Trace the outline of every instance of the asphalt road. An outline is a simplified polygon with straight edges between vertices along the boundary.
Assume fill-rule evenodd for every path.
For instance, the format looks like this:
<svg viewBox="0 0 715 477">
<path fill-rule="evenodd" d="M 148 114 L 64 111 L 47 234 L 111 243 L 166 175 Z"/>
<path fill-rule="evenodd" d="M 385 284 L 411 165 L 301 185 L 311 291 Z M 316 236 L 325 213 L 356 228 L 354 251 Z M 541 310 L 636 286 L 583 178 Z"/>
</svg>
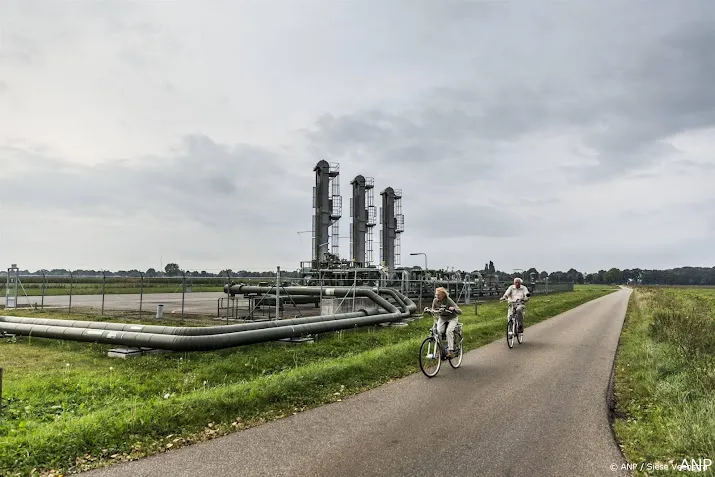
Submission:
<svg viewBox="0 0 715 477">
<path fill-rule="evenodd" d="M 606 398 L 611 369 L 631 290 L 621 290 L 525 329 L 525 342 L 508 350 L 505 338 L 466 354 L 461 368 L 453 370 L 446 362 L 435 379 L 416 374 L 339 402 L 217 439 L 136 461 L 82 474 L 89 477 L 208 476 L 406 476 L 427 475 L 450 476 L 593 476 L 630 475 L 624 471 L 611 471 L 611 465 L 624 463 L 609 426 Z"/>
</svg>

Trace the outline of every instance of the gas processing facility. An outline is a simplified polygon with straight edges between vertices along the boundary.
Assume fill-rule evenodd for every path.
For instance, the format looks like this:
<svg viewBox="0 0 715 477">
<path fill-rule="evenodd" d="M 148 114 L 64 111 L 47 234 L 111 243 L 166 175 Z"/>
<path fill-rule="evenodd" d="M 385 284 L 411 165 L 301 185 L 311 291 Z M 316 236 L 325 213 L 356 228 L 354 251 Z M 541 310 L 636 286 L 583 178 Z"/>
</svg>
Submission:
<svg viewBox="0 0 715 477">
<path fill-rule="evenodd" d="M 349 258 L 341 258 L 339 246 L 339 224 L 343 212 L 338 165 L 322 160 L 314 167 L 315 183 L 313 194 L 312 259 L 300 263 L 299 278 L 286 281 L 278 274 L 273 283 L 227 283 L 224 288 L 226 307 L 219 306 L 219 319 L 225 319 L 225 324 L 197 327 L 179 327 L 140 323 L 133 324 L 5 316 L 0 317 L 0 335 L 15 335 L 112 344 L 123 347 L 110 350 L 110 355 L 120 356 L 139 355 L 156 350 L 205 351 L 269 341 L 303 341 L 322 333 L 365 326 L 396 324 L 403 326 L 431 301 L 437 286 L 446 287 L 456 302 L 468 304 L 476 300 L 498 297 L 508 284 L 499 282 L 495 275 L 483 275 L 478 272 L 431 270 L 418 267 L 406 268 L 400 266 L 401 252 L 400 239 L 405 230 L 405 220 L 402 211 L 402 191 L 388 186 L 380 192 L 381 202 L 378 208 L 374 202 L 374 178 L 358 175 L 350 182 L 352 190 Z M 523 277 L 533 293 L 549 293 L 548 283 L 535 283 L 535 277 Z M 379 216 L 379 257 L 377 263 L 374 258 L 374 239 Z"/>
<path fill-rule="evenodd" d="M 300 263 L 302 283 L 308 285 L 372 286 L 393 288 L 410 297 L 432 298 L 436 287 L 441 286 L 447 288 L 452 296 L 465 303 L 479 297 L 497 296 L 503 289 L 496 277 L 460 271 L 428 270 L 418 267 L 406 268 L 400 266 L 401 258 L 400 238 L 405 231 L 405 219 L 402 210 L 402 190 L 388 186 L 380 192 L 381 200 L 379 210 L 375 204 L 375 184 L 373 178 L 358 175 L 351 181 L 352 193 L 350 200 L 350 245 L 349 258 L 341 258 L 339 247 L 339 224 L 342 217 L 342 197 L 340 193 L 339 165 L 322 160 L 315 167 L 315 185 L 313 191 L 312 260 Z M 374 259 L 374 239 L 379 215 L 379 259 Z"/>
</svg>

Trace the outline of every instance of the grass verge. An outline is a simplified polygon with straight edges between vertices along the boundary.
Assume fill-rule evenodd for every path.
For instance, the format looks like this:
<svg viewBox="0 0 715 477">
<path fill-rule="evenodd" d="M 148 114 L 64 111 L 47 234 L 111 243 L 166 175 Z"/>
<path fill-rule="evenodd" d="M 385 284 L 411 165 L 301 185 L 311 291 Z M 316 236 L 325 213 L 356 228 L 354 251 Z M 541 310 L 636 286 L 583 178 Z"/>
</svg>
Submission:
<svg viewBox="0 0 715 477">
<path fill-rule="evenodd" d="M 249 427 L 352 395 L 418 371 L 417 355 L 419 345 L 431 325 L 431 319 L 421 319 L 406 327 L 370 328 L 320 335 L 316 344 L 291 347 L 268 343 L 206 353 L 178 353 L 123 360 L 106 358 L 106 345 L 23 338 L 14 343 L 0 343 L 5 379 L 6 408 L 0 419 L 0 476 L 41 475 L 52 471 L 68 473 L 137 458 Z M 473 306 L 463 306 L 465 349 L 470 350 L 504 336 L 505 304 L 488 303 L 479 306 L 477 315 Z M 611 287 L 595 287 L 562 294 L 534 297 L 529 306 L 526 326 L 536 323 L 613 291 Z"/>
<path fill-rule="evenodd" d="M 626 458 L 636 466 L 634 476 L 673 476 L 692 469 L 678 468 L 686 458 L 689 464 L 708 458 L 715 462 L 715 344 L 715 289 L 665 288 L 637 288 L 633 291 L 617 356 L 614 389 L 616 404 L 614 428 Z M 715 468 L 711 467 L 701 475 L 715 475 Z"/>
</svg>

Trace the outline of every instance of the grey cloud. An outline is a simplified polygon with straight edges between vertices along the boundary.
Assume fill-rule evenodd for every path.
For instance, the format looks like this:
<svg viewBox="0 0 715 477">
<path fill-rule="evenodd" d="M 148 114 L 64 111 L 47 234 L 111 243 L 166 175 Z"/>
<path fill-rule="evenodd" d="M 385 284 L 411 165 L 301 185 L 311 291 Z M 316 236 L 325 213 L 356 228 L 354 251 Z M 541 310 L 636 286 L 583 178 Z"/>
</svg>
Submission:
<svg viewBox="0 0 715 477">
<path fill-rule="evenodd" d="M 29 65 L 38 61 L 41 57 L 41 51 L 36 42 L 27 36 L 19 34 L 5 34 L 0 39 L 0 65 L 3 60 L 14 63 L 25 65 Z"/>
<path fill-rule="evenodd" d="M 167 215 L 195 221 L 211 227 L 280 226 L 309 215 L 310 205 L 309 187 L 298 188 L 292 181 L 291 169 L 281 162 L 281 157 L 259 148 L 242 144 L 231 146 L 219 144 L 205 136 L 189 136 L 167 157 L 144 157 L 141 162 L 115 161 L 96 165 L 91 167 L 72 165 L 15 147 L 0 148 L 0 160 L 7 164 L 20 160 L 25 167 L 11 177 L 0 178 L 0 188 L 7 203 L 15 201 L 17 205 L 65 210 L 89 215 L 130 217 L 143 208 L 158 216 Z M 296 228 L 306 220 L 300 220 Z"/>
<path fill-rule="evenodd" d="M 531 225 L 527 218 L 516 215 L 505 208 L 488 205 L 460 205 L 456 207 L 451 200 L 437 201 L 422 205 L 405 219 L 405 227 L 411 231 L 419 230 L 419 236 L 441 238 L 477 237 L 490 238 L 510 238 L 519 236 L 528 230 Z M 455 223 L 455 217 L 460 217 L 459 221 Z"/>
<path fill-rule="evenodd" d="M 376 162 L 392 161 L 422 163 L 447 156 L 452 164 L 465 168 L 484 168 L 489 162 L 490 151 L 485 144 L 517 141 L 526 134 L 551 129 L 570 130 L 598 153 L 598 166 L 573 169 L 571 175 L 573 179 L 599 181 L 646 167 L 674 149 L 658 141 L 677 133 L 715 124 L 715 96 L 711 91 L 715 70 L 715 56 L 709 51 L 715 42 L 715 23 L 704 19 L 715 18 L 715 3 L 705 0 L 688 2 L 688 8 L 675 7 L 667 2 L 650 2 L 645 10 L 644 3 L 618 4 L 624 11 L 615 18 L 610 9 L 578 3 L 579 7 L 552 3 L 549 10 L 554 30 L 533 39 L 539 54 L 534 57 L 517 57 L 509 64 L 504 57 L 486 57 L 474 68 L 475 82 L 469 86 L 444 86 L 425 93 L 401 113 L 371 110 L 321 118 L 307 134 L 315 150 L 338 156 L 373 156 Z M 506 54 L 515 53 L 508 38 L 499 50 Z M 465 42 L 474 40 L 471 33 L 459 30 Z M 535 33 L 533 25 L 527 23 L 523 35 Z M 517 23 L 503 34 L 507 39 Z M 520 43 L 519 55 L 524 55 L 524 45 Z"/>
</svg>

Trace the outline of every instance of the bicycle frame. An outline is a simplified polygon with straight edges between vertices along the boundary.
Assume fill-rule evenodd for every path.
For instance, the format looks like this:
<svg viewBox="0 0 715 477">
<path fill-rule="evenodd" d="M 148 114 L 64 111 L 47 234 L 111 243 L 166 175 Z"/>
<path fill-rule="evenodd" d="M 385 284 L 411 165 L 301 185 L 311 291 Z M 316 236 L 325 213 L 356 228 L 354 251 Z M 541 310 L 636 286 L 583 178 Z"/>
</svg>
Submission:
<svg viewBox="0 0 715 477">
<path fill-rule="evenodd" d="M 521 333 L 518 330 L 518 323 L 516 319 L 516 308 L 520 305 L 525 305 L 525 301 L 520 299 L 509 303 L 509 317 L 507 325 L 507 344 L 509 348 L 513 348 L 513 340 L 516 338 L 520 345 L 523 341 L 523 329 Z M 522 322 L 524 319 L 524 311 L 522 311 Z"/>
<path fill-rule="evenodd" d="M 428 337 L 434 337 L 436 342 L 435 344 L 439 347 L 440 353 L 440 360 L 443 361 L 447 359 L 447 345 L 446 338 L 444 341 L 438 331 L 438 323 L 440 310 L 428 310 L 433 318 L 433 325 L 430 330 Z M 462 323 L 458 321 L 456 327 L 455 325 L 454 333 L 459 332 L 461 336 L 462 328 Z M 436 350 L 431 350 L 428 356 L 431 358 L 434 357 Z"/>
</svg>

